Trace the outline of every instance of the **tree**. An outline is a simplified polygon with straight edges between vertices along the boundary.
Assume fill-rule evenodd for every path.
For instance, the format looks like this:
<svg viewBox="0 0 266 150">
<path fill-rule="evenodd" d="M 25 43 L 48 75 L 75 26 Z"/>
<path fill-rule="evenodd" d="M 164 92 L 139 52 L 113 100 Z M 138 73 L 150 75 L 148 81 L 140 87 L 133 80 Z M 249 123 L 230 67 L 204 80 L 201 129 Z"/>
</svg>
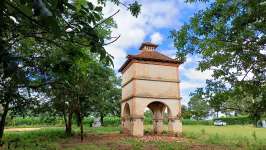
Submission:
<svg viewBox="0 0 266 150">
<path fill-rule="evenodd" d="M 240 88 L 242 92 L 232 92 L 235 94 L 240 94 L 237 96 L 242 96 L 242 93 L 244 93 L 253 99 L 254 110 L 258 110 L 258 112 L 250 114 L 251 116 L 261 114 L 261 110 L 266 110 L 265 108 L 266 98 L 264 93 L 266 93 L 266 59 L 265 50 L 266 38 L 265 34 L 266 30 L 266 5 L 263 0 L 249 1 L 242 1 L 234 0 L 230 1 L 224 0 L 217 0 L 212 2 L 208 0 L 202 0 L 210 3 L 209 7 L 204 10 L 200 11 L 193 16 L 188 24 L 183 25 L 179 31 L 173 31 L 172 33 L 177 51 L 177 56 L 184 56 L 188 54 L 193 54 L 200 55 L 202 59 L 199 64 L 198 69 L 202 71 L 209 69 L 213 69 L 213 75 L 215 82 L 219 82 L 227 84 L 227 91 L 238 91 Z M 224 99 L 219 99 L 218 95 L 223 94 L 219 92 L 215 98 L 216 104 L 220 103 Z M 195 2 L 199 0 L 186 0 L 189 2 Z"/>
<path fill-rule="evenodd" d="M 106 5 L 107 0 L 97 1 L 99 5 L 94 5 L 90 2 L 85 0 L 70 1 L 60 0 L 49 0 L 45 1 L 41 0 L 0 0 L 0 79 L 1 100 L 0 103 L 3 107 L 3 111 L 0 122 L 0 143 L 2 146 L 2 139 L 6 115 L 10 108 L 16 105 L 22 107 L 22 100 L 26 101 L 30 98 L 25 97 L 21 89 L 34 90 L 46 85 L 59 84 L 66 84 L 64 78 L 58 78 L 64 80 L 60 80 L 49 72 L 57 67 L 63 71 L 68 70 L 71 65 L 64 55 L 58 60 L 58 64 L 53 64 L 48 61 L 51 58 L 49 53 L 60 53 L 63 51 L 67 51 L 69 55 L 74 55 L 78 57 L 80 53 L 74 50 L 85 48 L 91 52 L 99 54 L 101 59 L 108 63 L 112 63 L 112 56 L 107 53 L 104 48 L 105 41 L 113 37 L 108 38 L 98 31 L 102 28 L 106 28 L 105 23 L 107 21 L 119 11 L 107 18 L 103 18 L 102 7 Z M 136 1 L 131 4 L 125 6 L 131 11 L 132 15 L 137 16 L 140 10 L 140 6 Z M 120 1 L 112 0 L 112 2 L 118 5 L 122 4 Z"/>
<path fill-rule="evenodd" d="M 192 113 L 191 112 L 188 108 L 187 106 L 183 105 L 181 105 L 182 118 L 185 119 L 190 119 L 192 117 Z"/>
<path fill-rule="evenodd" d="M 257 125 L 257 122 L 264 113 L 265 115 L 265 104 L 263 101 L 262 96 L 259 96 L 255 98 L 253 97 L 239 86 L 234 87 L 229 89 L 221 82 L 211 80 L 207 80 L 206 83 L 206 87 L 197 89 L 195 93 L 204 97 L 204 100 L 208 102 L 211 108 L 217 113 L 217 118 L 218 116 L 218 112 L 233 112 L 243 114 L 249 114 L 254 120 L 254 125 Z"/>
<path fill-rule="evenodd" d="M 192 117 L 196 119 L 197 120 L 202 119 L 208 116 L 209 112 L 209 107 L 207 103 L 201 96 L 202 95 L 198 95 L 196 94 L 194 95 L 190 98 L 190 99 L 188 103 L 188 108 L 191 113 Z"/>
<path fill-rule="evenodd" d="M 119 116 L 120 114 L 120 110 L 121 90 L 121 79 L 118 79 L 112 69 L 111 71 L 110 68 L 103 68 L 106 70 L 101 72 L 103 72 L 107 75 L 106 77 L 101 79 L 99 84 L 97 85 L 100 87 L 97 96 L 96 94 L 94 98 L 96 102 L 97 101 L 94 105 L 92 112 L 94 112 L 96 116 L 100 116 L 100 120 L 102 125 L 104 125 L 104 124 L 103 120 L 106 115 L 114 115 Z"/>
</svg>

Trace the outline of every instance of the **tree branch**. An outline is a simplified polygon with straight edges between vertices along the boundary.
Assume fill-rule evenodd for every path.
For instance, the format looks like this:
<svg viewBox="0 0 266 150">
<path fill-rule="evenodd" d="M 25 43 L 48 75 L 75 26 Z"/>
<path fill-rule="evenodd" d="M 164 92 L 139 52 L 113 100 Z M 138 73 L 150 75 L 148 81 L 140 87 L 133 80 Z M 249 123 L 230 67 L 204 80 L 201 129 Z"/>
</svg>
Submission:
<svg viewBox="0 0 266 150">
<path fill-rule="evenodd" d="M 120 38 L 120 34 L 118 37 L 114 37 L 116 38 L 112 41 L 107 43 L 104 43 L 104 46 L 111 44 L 118 40 Z"/>
<path fill-rule="evenodd" d="M 27 15 L 18 8 L 11 3 L 7 1 L 6 0 L 7 5 L 8 5 L 14 9 L 19 13 L 21 14 L 29 20 L 39 26 L 45 28 L 48 32 L 47 27 L 44 26 L 37 21 L 33 19 Z"/>
<path fill-rule="evenodd" d="M 248 74 L 251 70 L 253 68 L 254 64 L 252 64 L 252 65 L 249 70 L 248 70 L 244 76 L 241 81 L 242 81 L 246 78 Z"/>
<path fill-rule="evenodd" d="M 115 13 L 108 17 L 104 19 L 94 26 L 93 29 L 105 22 L 109 19 L 116 15 L 120 10 L 117 10 Z"/>
</svg>

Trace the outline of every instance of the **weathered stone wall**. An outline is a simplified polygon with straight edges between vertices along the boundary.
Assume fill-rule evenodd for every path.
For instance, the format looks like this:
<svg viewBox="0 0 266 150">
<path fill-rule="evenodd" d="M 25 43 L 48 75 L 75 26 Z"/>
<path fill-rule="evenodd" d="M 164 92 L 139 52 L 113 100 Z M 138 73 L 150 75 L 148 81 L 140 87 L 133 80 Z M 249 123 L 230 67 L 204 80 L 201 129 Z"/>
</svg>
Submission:
<svg viewBox="0 0 266 150">
<path fill-rule="evenodd" d="M 155 81 L 147 80 L 135 80 L 135 89 L 136 89 L 134 94 L 135 96 L 146 97 L 166 98 L 171 98 L 175 99 L 179 98 L 180 93 L 179 95 L 178 84 L 180 83 L 170 82 Z"/>
<path fill-rule="evenodd" d="M 135 63 L 131 65 L 129 66 L 131 67 L 127 68 L 127 69 L 124 73 L 123 71 L 122 78 L 122 85 L 123 85 L 130 80 L 135 76 L 135 70 L 136 72 L 135 68 L 136 64 Z"/>
<path fill-rule="evenodd" d="M 137 78 L 145 78 L 157 80 L 164 80 L 179 81 L 178 70 L 177 64 L 176 66 L 170 65 L 162 65 L 150 64 L 136 63 L 135 62 L 134 67 L 136 71 L 135 76 Z"/>
</svg>

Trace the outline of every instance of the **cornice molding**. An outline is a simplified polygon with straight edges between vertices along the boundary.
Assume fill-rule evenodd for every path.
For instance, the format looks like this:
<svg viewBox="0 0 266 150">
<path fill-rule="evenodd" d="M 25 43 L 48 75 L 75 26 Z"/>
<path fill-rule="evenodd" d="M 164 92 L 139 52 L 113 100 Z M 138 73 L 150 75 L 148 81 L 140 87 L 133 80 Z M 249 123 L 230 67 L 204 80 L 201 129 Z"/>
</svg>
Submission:
<svg viewBox="0 0 266 150">
<path fill-rule="evenodd" d="M 167 82 L 176 83 L 180 83 L 180 80 L 176 80 L 162 79 L 155 79 L 144 77 L 134 77 L 132 78 L 123 84 L 122 87 L 126 86 L 128 84 L 134 80 L 143 80 L 148 81 L 163 82 Z"/>
<path fill-rule="evenodd" d="M 155 99 L 162 99 L 177 100 L 181 100 L 182 98 L 183 97 L 176 98 L 178 97 L 160 97 L 146 96 L 140 96 L 134 95 L 136 96 L 130 96 L 126 98 L 121 100 L 120 102 L 123 103 L 121 102 L 125 102 L 131 99 L 136 98 L 140 98 Z"/>
</svg>

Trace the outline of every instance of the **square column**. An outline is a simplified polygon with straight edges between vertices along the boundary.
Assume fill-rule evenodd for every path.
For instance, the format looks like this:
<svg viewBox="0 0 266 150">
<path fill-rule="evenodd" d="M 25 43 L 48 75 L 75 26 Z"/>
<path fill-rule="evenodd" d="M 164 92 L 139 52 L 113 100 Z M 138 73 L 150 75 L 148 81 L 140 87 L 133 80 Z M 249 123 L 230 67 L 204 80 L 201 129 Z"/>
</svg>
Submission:
<svg viewBox="0 0 266 150">
<path fill-rule="evenodd" d="M 131 135 L 135 136 L 139 136 L 140 137 L 144 135 L 144 130 L 143 119 L 145 118 L 141 117 L 131 117 L 131 128 L 132 126 L 131 130 L 132 128 L 131 133 Z"/>
<path fill-rule="evenodd" d="M 163 119 L 153 119 L 154 134 L 161 134 L 163 131 Z"/>
<path fill-rule="evenodd" d="M 129 117 L 123 117 L 122 120 L 121 124 L 122 128 L 122 133 L 129 134 L 131 133 L 131 122 Z"/>
<path fill-rule="evenodd" d="M 169 133 L 174 135 L 178 135 L 177 136 L 182 134 L 182 121 L 178 118 L 173 118 L 169 117 L 168 130 Z"/>
</svg>

